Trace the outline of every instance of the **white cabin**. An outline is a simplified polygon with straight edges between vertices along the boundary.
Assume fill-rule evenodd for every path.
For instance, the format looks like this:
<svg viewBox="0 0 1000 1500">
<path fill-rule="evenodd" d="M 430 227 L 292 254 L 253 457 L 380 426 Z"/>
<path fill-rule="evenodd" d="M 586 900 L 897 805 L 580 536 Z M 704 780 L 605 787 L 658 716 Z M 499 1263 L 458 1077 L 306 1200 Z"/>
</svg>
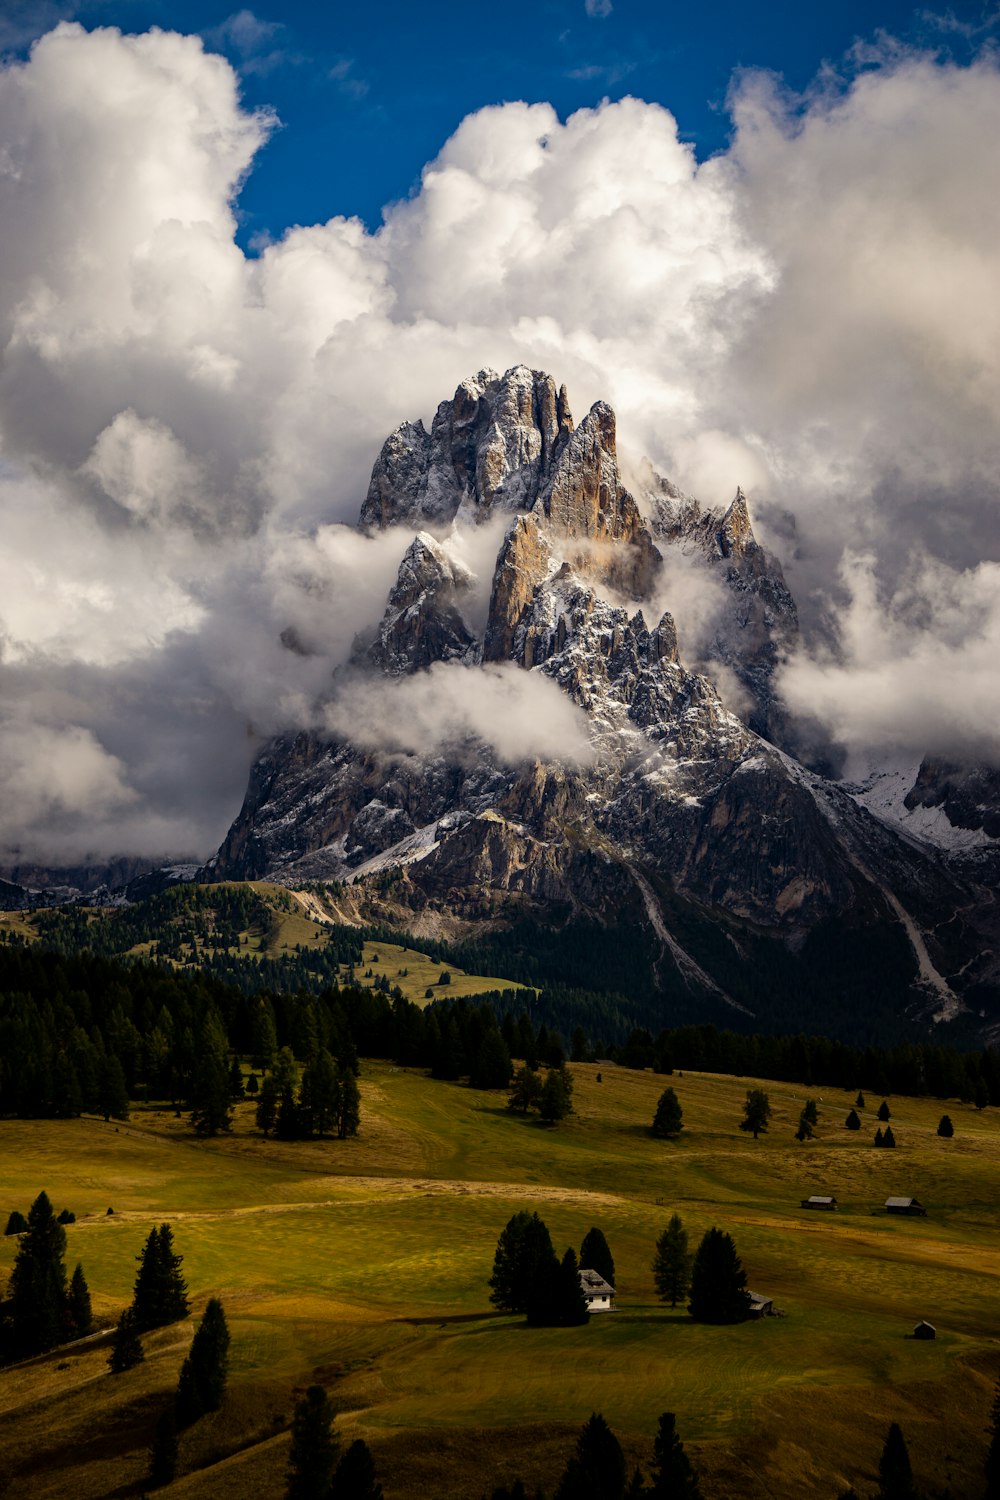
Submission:
<svg viewBox="0 0 1000 1500">
<path fill-rule="evenodd" d="M 593 1269 L 580 1269 L 579 1276 L 582 1290 L 590 1313 L 615 1311 L 615 1288 Z"/>
</svg>

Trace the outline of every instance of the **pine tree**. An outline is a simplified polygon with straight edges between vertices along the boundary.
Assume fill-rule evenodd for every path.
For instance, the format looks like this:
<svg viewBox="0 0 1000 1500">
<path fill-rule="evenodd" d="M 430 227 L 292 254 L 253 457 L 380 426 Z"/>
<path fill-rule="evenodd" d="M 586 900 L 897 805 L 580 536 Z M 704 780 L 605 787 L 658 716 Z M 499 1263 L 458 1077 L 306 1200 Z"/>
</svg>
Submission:
<svg viewBox="0 0 1000 1500">
<path fill-rule="evenodd" d="M 861 1126 L 861 1121 L 855 1109 L 852 1108 L 845 1120 L 845 1128 L 852 1130 L 860 1130 Z"/>
<path fill-rule="evenodd" d="M 333 1058 L 327 1049 L 321 1047 L 303 1071 L 300 1095 L 300 1110 L 304 1131 L 323 1137 L 335 1123 L 338 1099 L 338 1074 Z"/>
<path fill-rule="evenodd" d="M 553 1067 L 548 1072 L 542 1088 L 538 1107 L 541 1120 L 547 1124 L 554 1125 L 573 1112 L 572 1099 L 572 1077 L 564 1068 Z"/>
<path fill-rule="evenodd" d="M 245 1098 L 245 1091 L 241 1066 L 238 1058 L 234 1055 L 229 1070 L 229 1093 L 231 1102 L 236 1103 Z"/>
<path fill-rule="evenodd" d="M 818 1108 L 815 1100 L 807 1097 L 802 1113 L 810 1125 L 815 1126 L 818 1122 Z"/>
<path fill-rule="evenodd" d="M 129 1114 L 129 1101 L 124 1072 L 120 1060 L 115 1054 L 105 1054 L 100 1063 L 98 1077 L 98 1110 L 107 1122 L 112 1118 L 126 1120 Z"/>
<path fill-rule="evenodd" d="M 593 1413 L 581 1430 L 574 1453 L 568 1463 L 556 1492 L 555 1500 L 624 1500 L 627 1472 L 621 1446 L 601 1414 Z"/>
<path fill-rule="evenodd" d="M 221 1300 L 211 1297 L 194 1335 L 189 1353 L 182 1365 L 177 1389 L 176 1412 L 179 1425 L 188 1426 L 206 1413 L 218 1409 L 221 1405 L 228 1374 L 228 1356 L 230 1337 Z"/>
<path fill-rule="evenodd" d="M 278 1101 L 274 1124 L 274 1133 L 277 1138 L 288 1141 L 298 1139 L 302 1132 L 301 1125 L 301 1113 L 292 1087 L 286 1086 L 281 1091 Z"/>
<path fill-rule="evenodd" d="M 296 1405 L 292 1423 L 289 1470 L 286 1500 L 329 1500 L 333 1478 L 337 1464 L 339 1442 L 332 1429 L 334 1410 L 323 1386 L 313 1385 L 306 1390 L 304 1398 Z"/>
<path fill-rule="evenodd" d="M 537 1072 L 526 1064 L 515 1071 L 510 1089 L 507 1106 L 510 1110 L 519 1112 L 526 1115 L 531 1108 L 537 1107 L 541 1096 L 542 1085 Z"/>
<path fill-rule="evenodd" d="M 349 1066 L 341 1066 L 337 1071 L 336 1081 L 337 1091 L 335 1114 L 338 1139 L 344 1139 L 357 1135 L 360 1123 L 360 1093 L 355 1075 Z"/>
<path fill-rule="evenodd" d="M 552 1297 L 544 1319 L 547 1324 L 558 1326 L 578 1326 L 589 1322 L 590 1310 L 579 1277 L 579 1267 L 575 1251 L 568 1246 L 552 1282 Z"/>
<path fill-rule="evenodd" d="M 506 1089 L 510 1083 L 512 1068 L 510 1055 L 505 1041 L 495 1027 L 490 1026 L 486 1031 L 477 1051 L 470 1074 L 470 1087 L 481 1090 Z"/>
<path fill-rule="evenodd" d="M 90 1294 L 81 1263 L 77 1263 L 72 1276 L 67 1297 L 67 1317 L 70 1338 L 83 1338 L 93 1330 L 93 1318 Z"/>
<path fill-rule="evenodd" d="M 883 1133 L 881 1128 L 877 1128 L 873 1141 L 873 1145 L 878 1148 L 882 1147 L 884 1143 Z"/>
<path fill-rule="evenodd" d="M 658 1101 L 651 1129 L 651 1133 L 656 1137 L 665 1138 L 675 1137 L 683 1130 L 682 1115 L 682 1108 L 673 1087 L 668 1087 L 661 1095 Z"/>
<path fill-rule="evenodd" d="M 654 1440 L 653 1481 L 651 1488 L 644 1492 L 654 1500 L 702 1500 L 697 1479 L 677 1432 L 675 1414 L 671 1412 L 665 1412 L 659 1417 L 658 1430 Z"/>
<path fill-rule="evenodd" d="M 916 1500 L 917 1493 L 914 1487 L 911 1465 L 904 1437 L 898 1424 L 894 1422 L 890 1426 L 879 1462 L 879 1479 L 878 1500 Z"/>
<path fill-rule="evenodd" d="M 997 1380 L 991 1412 L 990 1439 L 984 1467 L 987 1483 L 984 1500 L 1000 1500 L 1000 1379 Z"/>
<path fill-rule="evenodd" d="M 118 1320 L 112 1342 L 111 1351 L 107 1362 L 112 1374 L 123 1373 L 132 1368 L 145 1358 L 134 1311 L 130 1308 L 123 1311 Z"/>
<path fill-rule="evenodd" d="M 688 1237 L 679 1215 L 675 1213 L 671 1217 L 667 1227 L 658 1238 L 652 1269 L 658 1297 L 673 1307 L 684 1297 L 690 1285 L 691 1261 L 688 1246 Z"/>
<path fill-rule="evenodd" d="M 859 1091 L 855 1103 L 855 1107 L 858 1109 L 865 1109 L 865 1097 L 863 1092 Z"/>
<path fill-rule="evenodd" d="M 138 1257 L 139 1267 L 135 1281 L 132 1306 L 138 1330 L 144 1331 L 171 1323 L 185 1317 L 189 1310 L 186 1284 L 180 1270 L 183 1258 L 174 1251 L 172 1231 L 168 1223 L 164 1223 L 150 1232 L 143 1250 Z"/>
<path fill-rule="evenodd" d="M 595 1271 L 605 1279 L 612 1286 L 616 1285 L 614 1261 L 604 1233 L 595 1225 L 586 1234 L 581 1246 L 579 1262 L 580 1269 L 590 1269 Z"/>
<path fill-rule="evenodd" d="M 946 1114 L 942 1116 L 937 1128 L 937 1136 L 944 1138 L 952 1138 L 954 1135 L 954 1128 L 953 1123 L 949 1115 Z"/>
<path fill-rule="evenodd" d="M 210 1137 L 230 1130 L 232 1123 L 232 1102 L 229 1076 L 223 1057 L 212 1047 L 203 1047 L 195 1066 L 189 1099 L 191 1120 L 197 1134 Z"/>
<path fill-rule="evenodd" d="M 256 1106 L 256 1125 L 266 1136 L 274 1125 L 276 1120 L 279 1095 L 273 1075 L 269 1075 L 264 1078 L 261 1086 Z"/>
<path fill-rule="evenodd" d="M 739 1126 L 741 1131 L 750 1132 L 756 1141 L 759 1134 L 767 1132 L 769 1119 L 772 1113 L 768 1095 L 763 1089 L 748 1089 L 744 1107 L 744 1117 Z"/>
<path fill-rule="evenodd" d="M 171 1483 L 175 1477 L 178 1457 L 178 1444 L 175 1413 L 173 1406 L 169 1406 L 161 1414 L 156 1427 L 154 1441 L 150 1450 L 150 1463 L 149 1482 L 152 1487 L 157 1488 Z"/>
<path fill-rule="evenodd" d="M 536 1213 L 521 1211 L 511 1217 L 498 1239 L 490 1281 L 491 1293 L 490 1300 L 501 1312 L 526 1313 L 537 1285 L 550 1273 L 555 1257 L 548 1229 Z"/>
<path fill-rule="evenodd" d="M 884 1123 L 891 1119 L 890 1110 L 887 1102 L 884 1098 L 877 1112 L 877 1116 L 878 1120 Z"/>
<path fill-rule="evenodd" d="M 12 1210 L 9 1216 L 6 1228 L 4 1232 L 5 1236 L 17 1235 L 23 1233 L 28 1227 L 27 1218 L 18 1210 Z"/>
<path fill-rule="evenodd" d="M 695 1255 L 691 1276 L 689 1310 L 694 1320 L 712 1324 L 726 1324 L 742 1321 L 749 1315 L 750 1299 L 746 1287 L 746 1275 L 731 1236 L 714 1226 L 706 1232 Z"/>
<path fill-rule="evenodd" d="M 20 1237 L 9 1282 L 7 1310 L 11 1348 L 15 1358 L 24 1358 L 54 1347 L 65 1339 L 66 1333 L 66 1273 L 63 1259 L 66 1243 L 66 1232 L 57 1221 L 47 1194 L 43 1190 L 29 1209 L 26 1228 Z"/>
<path fill-rule="evenodd" d="M 794 1136 L 798 1141 L 803 1142 L 814 1137 L 813 1125 L 807 1115 L 806 1109 L 804 1107 L 800 1114 L 798 1126 Z"/>
<path fill-rule="evenodd" d="M 383 1488 L 377 1480 L 374 1463 L 370 1450 L 364 1440 L 358 1439 L 350 1445 L 340 1460 L 334 1475 L 332 1494 L 336 1500 L 383 1500 Z"/>
<path fill-rule="evenodd" d="M 887 1125 L 886 1129 L 883 1136 L 882 1144 L 884 1148 L 895 1148 L 897 1143 L 891 1125 Z"/>
</svg>

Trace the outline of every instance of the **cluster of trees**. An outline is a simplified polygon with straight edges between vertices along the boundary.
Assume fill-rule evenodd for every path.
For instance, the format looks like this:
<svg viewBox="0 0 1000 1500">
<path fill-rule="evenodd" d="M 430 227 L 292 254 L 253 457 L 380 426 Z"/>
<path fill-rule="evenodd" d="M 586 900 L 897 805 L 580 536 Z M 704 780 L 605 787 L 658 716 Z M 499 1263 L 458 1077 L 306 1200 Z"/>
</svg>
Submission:
<svg viewBox="0 0 1000 1500">
<path fill-rule="evenodd" d="M 55 1214 L 47 1194 L 42 1190 L 31 1206 L 20 1236 L 5 1298 L 0 1303 L 0 1362 L 7 1363 L 35 1355 L 91 1333 L 93 1326 L 90 1294 L 81 1264 L 77 1264 L 68 1282 L 65 1264 L 66 1231 Z"/>
<path fill-rule="evenodd" d="M 573 1112 L 573 1080 L 564 1063 L 549 1068 L 543 1082 L 538 1071 L 526 1063 L 513 1074 L 507 1108 L 525 1115 L 531 1110 L 536 1110 L 543 1124 L 554 1125 Z"/>
<path fill-rule="evenodd" d="M 689 1293 L 688 1312 L 697 1321 L 720 1325 L 744 1321 L 750 1314 L 750 1297 L 746 1287 L 747 1277 L 732 1237 L 715 1226 L 706 1231 L 693 1258 L 689 1253 L 687 1233 L 679 1215 L 674 1213 L 657 1241 L 652 1266 L 654 1281 L 659 1298 L 674 1308 Z"/>
<path fill-rule="evenodd" d="M 112 1373 L 119 1374 L 135 1366 L 144 1358 L 141 1335 L 156 1328 L 166 1326 L 187 1317 L 189 1310 L 186 1281 L 181 1270 L 183 1257 L 175 1251 L 172 1230 L 167 1222 L 151 1229 L 137 1260 L 138 1266 L 131 1305 L 120 1313 L 108 1361 Z"/>
<path fill-rule="evenodd" d="M 378 1479 L 370 1450 L 363 1440 L 357 1439 L 344 1450 L 334 1429 L 334 1409 L 325 1389 L 319 1385 L 311 1385 L 295 1408 L 292 1425 L 289 1471 L 287 1477 L 286 1500 L 383 1500 L 383 1491 Z"/>
<path fill-rule="evenodd" d="M 568 1247 L 560 1261 L 553 1247 L 549 1230 L 536 1212 L 521 1211 L 512 1216 L 499 1237 L 489 1284 L 491 1288 L 490 1300 L 501 1311 L 522 1314 L 534 1326 L 574 1326 L 589 1321 L 589 1311 L 579 1277 L 580 1263 L 573 1247 Z"/>
<path fill-rule="evenodd" d="M 281 1140 L 334 1134 L 339 1140 L 356 1135 L 360 1124 L 360 1097 L 356 1076 L 358 1065 L 353 1049 L 345 1049 L 345 1056 L 337 1062 L 327 1048 L 321 1046 L 307 1062 L 297 1087 L 298 1069 L 291 1048 L 284 1048 L 278 1053 L 271 1073 L 264 1078 L 257 1092 L 256 1123 L 265 1135 L 272 1131 Z"/>
<path fill-rule="evenodd" d="M 654 1442 L 649 1481 L 637 1467 L 629 1477 L 621 1445 L 601 1413 L 594 1412 L 584 1424 L 555 1491 L 554 1500 L 631 1500 L 646 1496 L 651 1500 L 702 1500 L 697 1477 L 677 1432 L 675 1413 L 665 1412 L 660 1416 Z M 490 1500 L 529 1500 L 524 1484 L 518 1477 L 511 1485 L 494 1489 Z M 544 1492 L 538 1487 L 533 1492 L 534 1500 L 545 1500 Z"/>
</svg>

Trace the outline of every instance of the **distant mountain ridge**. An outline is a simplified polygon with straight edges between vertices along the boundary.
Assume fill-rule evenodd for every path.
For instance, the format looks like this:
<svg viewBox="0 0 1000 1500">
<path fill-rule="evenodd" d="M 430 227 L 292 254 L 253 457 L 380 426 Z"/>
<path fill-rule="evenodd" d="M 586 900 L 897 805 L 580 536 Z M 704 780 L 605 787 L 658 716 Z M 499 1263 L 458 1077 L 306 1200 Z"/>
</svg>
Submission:
<svg viewBox="0 0 1000 1500">
<path fill-rule="evenodd" d="M 540 923 L 630 924 L 651 945 L 666 1018 L 679 997 L 748 1012 L 771 957 L 783 972 L 804 971 L 820 948 L 835 955 L 822 995 L 836 1005 L 838 951 L 845 965 L 842 989 L 863 982 L 865 954 L 886 956 L 879 978 L 895 1005 L 946 1019 L 984 1012 L 976 1023 L 988 1028 L 1000 1009 L 995 907 L 987 890 L 949 869 L 930 848 L 895 833 L 838 786 L 810 773 L 762 733 L 782 742 L 785 719 L 773 687 L 775 669 L 798 635 L 796 607 L 777 563 L 757 544 L 742 491 L 724 512 L 706 511 L 654 474 L 637 499 L 621 480 L 613 410 L 601 401 L 575 426 L 566 394 L 548 375 L 519 366 L 502 375 L 483 370 L 439 407 L 430 430 L 407 422 L 388 438 L 375 464 L 358 525 L 369 530 L 398 526 L 414 530 L 375 636 L 357 642 L 352 662 L 331 686 L 331 700 L 350 690 L 361 705 L 355 730 L 281 735 L 254 765 L 243 808 L 202 879 L 354 880 L 353 898 L 370 912 L 431 935 L 456 936 L 527 917 Z M 576 709 L 589 752 L 516 760 L 500 754 L 487 731 L 450 730 L 445 714 L 432 748 L 394 744 L 391 723 L 381 740 L 367 721 L 366 702 L 391 702 L 394 681 L 441 693 L 445 672 L 452 691 L 473 694 L 491 673 L 532 674 Z M 672 615 L 646 612 L 659 591 L 668 549 L 679 548 L 723 584 L 732 605 L 709 654 L 736 674 L 750 704 L 742 720 L 726 707 L 713 683 L 681 661 Z M 499 517 L 505 522 L 483 625 L 468 607 L 477 582 L 451 551 L 449 537 Z"/>
</svg>

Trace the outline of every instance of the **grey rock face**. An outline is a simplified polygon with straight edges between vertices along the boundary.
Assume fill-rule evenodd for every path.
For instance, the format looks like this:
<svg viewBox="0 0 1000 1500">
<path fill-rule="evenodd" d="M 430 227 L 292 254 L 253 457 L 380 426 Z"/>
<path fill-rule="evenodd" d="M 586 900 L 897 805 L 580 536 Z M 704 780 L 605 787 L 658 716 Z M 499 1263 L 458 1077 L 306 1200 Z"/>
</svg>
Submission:
<svg viewBox="0 0 1000 1500">
<path fill-rule="evenodd" d="M 442 547 L 429 535 L 421 532 L 406 551 L 374 642 L 356 652 L 386 674 L 397 676 L 414 672 L 435 662 L 462 658 L 476 642 L 460 613 L 460 600 L 474 582 L 466 570 L 449 559 Z"/>
</svg>

